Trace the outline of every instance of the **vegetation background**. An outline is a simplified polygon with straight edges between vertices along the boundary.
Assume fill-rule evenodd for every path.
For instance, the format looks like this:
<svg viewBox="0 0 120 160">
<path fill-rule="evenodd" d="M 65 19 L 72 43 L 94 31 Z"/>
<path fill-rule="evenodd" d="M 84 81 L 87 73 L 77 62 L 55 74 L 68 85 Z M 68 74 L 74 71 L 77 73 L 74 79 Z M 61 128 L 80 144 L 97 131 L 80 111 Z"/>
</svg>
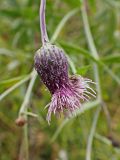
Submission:
<svg viewBox="0 0 120 160">
<path fill-rule="evenodd" d="M 48 33 L 51 41 L 60 46 L 64 49 L 69 57 L 70 66 L 71 66 L 70 72 L 79 74 L 97 81 L 97 98 L 90 101 L 90 102 L 83 104 L 83 108 L 78 111 L 76 116 L 66 120 L 63 116 L 57 120 L 53 115 L 50 127 L 46 121 L 46 117 L 47 109 L 43 109 L 50 101 L 50 95 L 41 81 L 39 77 L 37 77 L 34 71 L 32 72 L 34 65 L 34 55 L 37 49 L 41 48 L 41 40 L 39 24 L 39 6 L 40 0 L 0 0 L 0 160 L 70 160 L 120 160 L 120 0 L 92 0 L 86 1 L 74 0 L 47 0 L 46 20 Z M 28 123 L 23 127 L 16 126 L 15 121 L 18 116 L 19 110 L 21 106 L 27 106 L 29 111 L 25 113 L 28 118 Z"/>
</svg>

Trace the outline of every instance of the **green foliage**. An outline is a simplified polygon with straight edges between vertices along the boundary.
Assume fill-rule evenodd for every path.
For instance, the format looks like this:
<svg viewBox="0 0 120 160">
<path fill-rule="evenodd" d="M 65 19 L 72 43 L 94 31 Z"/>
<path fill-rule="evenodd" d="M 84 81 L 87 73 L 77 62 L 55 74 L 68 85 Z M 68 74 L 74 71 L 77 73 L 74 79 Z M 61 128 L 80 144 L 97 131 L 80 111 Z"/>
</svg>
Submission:
<svg viewBox="0 0 120 160">
<path fill-rule="evenodd" d="M 71 62 L 71 71 L 75 70 L 77 74 L 90 78 L 94 80 L 95 70 L 93 70 L 94 63 L 100 67 L 100 87 L 102 91 L 102 98 L 108 110 L 104 111 L 100 114 L 97 127 L 96 132 L 103 136 L 102 138 L 95 135 L 92 152 L 92 160 L 119 160 L 120 155 L 120 151 L 119 147 L 120 143 L 120 131 L 119 120 L 120 108 L 119 110 L 120 102 L 119 88 L 120 76 L 120 25 L 119 10 L 120 2 L 112 0 L 90 0 L 88 4 L 88 17 L 90 22 L 90 26 L 99 56 L 99 60 L 95 59 L 89 50 L 88 44 L 85 35 L 83 22 L 80 10 L 83 1 L 77 0 L 48 0 L 46 14 L 47 28 L 50 39 L 51 38 L 57 26 L 60 27 L 60 22 L 65 16 L 67 14 L 77 8 L 79 10 L 72 15 L 69 14 L 67 21 L 62 21 L 63 26 L 55 42 L 63 48 L 69 57 Z M 21 156 L 24 157 L 22 147 L 24 148 L 23 130 L 17 127 L 14 122 L 18 115 L 19 109 L 25 97 L 31 76 L 30 75 L 34 66 L 34 54 L 41 46 L 41 42 L 39 24 L 39 0 L 1 0 L 0 3 L 0 160 L 17 159 Z M 63 151 L 67 156 L 69 160 L 81 160 L 85 159 L 86 153 L 86 148 L 95 110 L 90 107 L 89 111 L 79 115 L 70 120 L 64 122 L 64 118 L 56 119 L 53 114 L 51 125 L 49 127 L 45 119 L 47 111 L 48 110 L 43 108 L 50 102 L 50 95 L 38 77 L 33 86 L 28 106 L 30 111 L 38 115 L 38 118 L 29 116 L 28 122 L 29 144 L 29 153 L 32 160 L 37 160 L 41 159 L 46 160 L 51 160 L 60 159 L 60 151 Z M 60 131 L 53 142 L 51 144 L 51 139 L 57 131 Z M 111 116 L 111 121 L 109 120 L 108 111 Z M 94 107 L 99 105 L 98 104 L 93 104 Z M 112 130 L 109 129 L 109 122 Z M 117 77 L 117 81 L 113 80 Z M 88 109 L 90 104 L 92 103 L 88 103 Z M 107 138 L 111 136 L 110 140 Z M 118 147 L 116 149 L 114 144 Z"/>
</svg>

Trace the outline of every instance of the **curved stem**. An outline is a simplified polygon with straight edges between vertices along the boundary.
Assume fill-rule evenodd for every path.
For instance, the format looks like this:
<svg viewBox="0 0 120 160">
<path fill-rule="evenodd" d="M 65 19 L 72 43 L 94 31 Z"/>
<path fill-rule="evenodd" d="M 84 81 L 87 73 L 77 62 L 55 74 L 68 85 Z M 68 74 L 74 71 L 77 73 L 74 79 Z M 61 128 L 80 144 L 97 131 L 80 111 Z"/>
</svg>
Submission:
<svg viewBox="0 0 120 160">
<path fill-rule="evenodd" d="M 41 35 L 42 43 L 44 44 L 49 41 L 46 28 L 45 14 L 46 2 L 46 0 L 41 0 L 40 9 L 40 21 Z"/>
<path fill-rule="evenodd" d="M 88 43 L 89 48 L 91 52 L 91 53 L 96 60 L 99 60 L 99 57 L 98 52 L 96 48 L 92 34 L 90 28 L 89 20 L 88 19 L 87 10 L 86 6 L 87 0 L 84 0 L 83 3 L 82 9 L 81 7 L 83 21 L 84 27 L 85 32 Z M 92 146 L 95 132 L 101 109 L 101 106 L 98 106 L 100 107 L 96 110 L 92 125 L 88 139 L 86 151 L 86 160 L 91 160 Z M 97 89 L 96 87 L 98 93 L 98 97 L 97 97 L 101 103 L 102 101 L 102 96 L 101 87 L 100 80 L 99 67 L 98 65 L 94 63 L 93 66 L 94 70 L 94 74 L 95 80 L 97 83 L 97 87 L 96 85 Z"/>
<path fill-rule="evenodd" d="M 92 147 L 94 135 L 96 130 L 98 120 L 100 115 L 101 109 L 101 107 L 98 107 L 94 115 L 94 116 L 91 128 L 87 142 L 86 155 L 86 160 L 91 160 Z"/>
</svg>

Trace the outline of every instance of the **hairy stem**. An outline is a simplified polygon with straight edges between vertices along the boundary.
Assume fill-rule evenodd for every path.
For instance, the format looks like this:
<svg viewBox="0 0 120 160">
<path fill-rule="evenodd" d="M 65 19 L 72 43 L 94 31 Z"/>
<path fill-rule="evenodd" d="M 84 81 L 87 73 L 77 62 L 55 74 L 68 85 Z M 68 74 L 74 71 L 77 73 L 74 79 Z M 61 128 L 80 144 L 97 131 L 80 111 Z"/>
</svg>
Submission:
<svg viewBox="0 0 120 160">
<path fill-rule="evenodd" d="M 47 33 L 46 24 L 45 15 L 46 1 L 47 0 L 41 0 L 40 9 L 39 13 L 40 11 L 40 21 L 41 35 L 42 43 L 44 44 L 49 41 Z"/>
</svg>

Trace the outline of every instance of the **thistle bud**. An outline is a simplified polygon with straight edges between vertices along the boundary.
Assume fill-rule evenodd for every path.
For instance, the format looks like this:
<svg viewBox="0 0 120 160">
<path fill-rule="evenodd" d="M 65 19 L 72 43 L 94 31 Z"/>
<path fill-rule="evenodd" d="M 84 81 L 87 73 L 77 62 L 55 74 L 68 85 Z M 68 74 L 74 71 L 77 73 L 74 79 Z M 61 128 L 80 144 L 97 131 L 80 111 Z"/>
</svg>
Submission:
<svg viewBox="0 0 120 160">
<path fill-rule="evenodd" d="M 27 121 L 25 117 L 23 116 L 21 116 L 17 118 L 15 122 L 17 126 L 21 127 L 25 125 Z"/>
<path fill-rule="evenodd" d="M 51 119 L 51 115 L 52 111 L 55 115 L 60 115 L 62 111 L 66 116 L 67 115 L 71 113 L 72 113 L 78 108 L 81 106 L 81 101 L 87 100 L 91 97 L 88 95 L 91 95 L 95 97 L 95 91 L 91 88 L 89 87 L 88 83 L 94 83 L 90 80 L 82 77 L 78 75 L 69 76 L 68 71 L 68 61 L 66 56 L 65 55 L 63 50 L 54 45 L 49 44 L 51 43 L 47 43 L 42 46 L 40 50 L 38 50 L 35 56 L 35 68 L 41 78 L 41 79 L 48 89 L 52 95 L 51 103 L 50 103 L 48 107 L 49 107 L 47 117 L 49 123 Z M 66 110 L 68 113 L 66 115 Z"/>
</svg>

